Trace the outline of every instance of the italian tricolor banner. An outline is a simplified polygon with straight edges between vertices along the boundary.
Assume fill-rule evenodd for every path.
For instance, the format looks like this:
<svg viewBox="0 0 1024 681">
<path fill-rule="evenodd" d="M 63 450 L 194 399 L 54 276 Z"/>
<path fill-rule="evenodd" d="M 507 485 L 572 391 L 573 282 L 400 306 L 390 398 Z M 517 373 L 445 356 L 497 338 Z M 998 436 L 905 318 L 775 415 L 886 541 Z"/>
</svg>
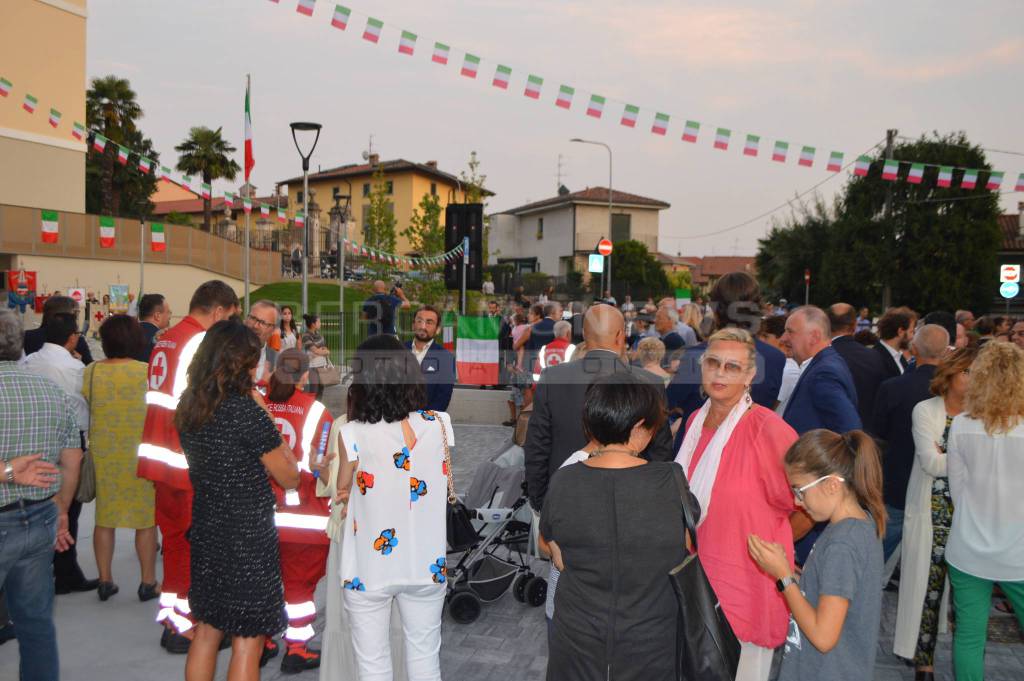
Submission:
<svg viewBox="0 0 1024 681">
<path fill-rule="evenodd" d="M 574 88 L 566 85 L 561 85 L 556 100 L 556 106 L 567 109 L 571 107 L 573 97 L 575 92 Z"/>
<path fill-rule="evenodd" d="M 233 208 L 234 205 L 235 195 L 231 192 L 224 191 L 223 196 L 223 200 L 229 207 Z"/>
<path fill-rule="evenodd" d="M 151 223 L 151 250 L 155 252 L 166 251 L 166 238 L 164 225 L 161 223 Z"/>
<path fill-rule="evenodd" d="M 1015 187 L 1015 191 L 1018 192 L 1024 191 L 1024 173 L 1020 173 L 1018 176 Z"/>
<path fill-rule="evenodd" d="M 839 172 L 842 168 L 844 156 L 843 152 L 835 151 L 831 151 L 826 170 L 830 172 Z"/>
<path fill-rule="evenodd" d="M 57 243 L 59 234 L 58 212 L 49 210 L 41 210 L 41 239 L 43 243 Z"/>
<path fill-rule="evenodd" d="M 7 97 L 12 89 L 13 85 L 10 81 L 4 78 L 0 78 L 0 96 Z"/>
<path fill-rule="evenodd" d="M 435 42 L 432 57 L 433 62 L 443 65 L 447 65 L 450 51 L 450 47 L 447 45 L 439 42 Z"/>
<path fill-rule="evenodd" d="M 871 163 L 870 157 L 864 155 L 860 155 L 855 163 L 854 174 L 857 176 L 867 176 Z"/>
<path fill-rule="evenodd" d="M 373 43 L 378 43 L 383 26 L 383 21 L 372 17 L 368 17 L 366 26 L 362 38 Z"/>
<path fill-rule="evenodd" d="M 298 0 L 296 11 L 307 16 L 313 16 L 316 0 Z"/>
<path fill-rule="evenodd" d="M 251 108 L 250 87 L 247 80 L 244 108 L 244 177 L 247 184 L 249 183 L 250 175 L 251 171 L 255 164 L 253 144 L 253 137 Z"/>
<path fill-rule="evenodd" d="M 717 128 L 714 144 L 714 149 L 727 150 L 729 146 L 731 135 L 731 130 L 723 128 Z"/>
<path fill-rule="evenodd" d="M 270 212 L 270 206 L 266 204 L 261 203 L 260 206 L 261 217 L 268 217 Z"/>
<path fill-rule="evenodd" d="M 281 224 L 287 223 L 287 217 L 286 212 L 281 208 L 277 208 L 277 219 L 278 223 L 283 223 Z"/>
<path fill-rule="evenodd" d="M 212 189 L 210 183 L 201 183 L 200 190 L 200 194 L 202 199 L 207 200 L 211 198 L 211 193 Z"/>
<path fill-rule="evenodd" d="M 912 163 L 907 178 L 908 183 L 919 184 L 923 181 L 923 177 L 925 168 L 925 164 L 921 163 Z"/>
<path fill-rule="evenodd" d="M 97 152 L 102 153 L 104 152 L 107 140 L 102 134 L 96 133 L 93 139 L 93 147 Z"/>
<path fill-rule="evenodd" d="M 332 26 L 341 30 L 346 30 L 351 13 L 350 9 L 342 5 L 336 5 L 332 19 Z"/>
<path fill-rule="evenodd" d="M 29 113 L 34 113 L 38 105 L 38 99 L 30 94 L 26 94 L 22 106 L 23 109 Z"/>
<path fill-rule="evenodd" d="M 480 61 L 480 57 L 467 53 L 464 58 L 463 64 L 460 73 L 464 76 L 475 79 L 478 72 Z"/>
<path fill-rule="evenodd" d="M 115 244 L 115 221 L 113 217 L 100 216 L 99 221 L 100 244 L 101 248 L 112 248 Z"/>
<path fill-rule="evenodd" d="M 294 222 L 297 227 L 305 226 L 305 215 L 301 212 L 297 212 L 294 219 Z"/>
<path fill-rule="evenodd" d="M 84 139 L 85 133 L 85 127 L 81 124 L 74 121 L 71 133 L 73 138 L 80 141 Z"/>
<path fill-rule="evenodd" d="M 62 117 L 61 112 L 51 107 L 48 121 L 52 128 L 56 128 L 59 124 Z"/>
<path fill-rule="evenodd" d="M 651 130 L 652 134 L 664 135 L 667 133 L 670 117 L 668 114 L 660 113 L 660 112 L 655 115 Z"/>
<path fill-rule="evenodd" d="M 803 146 L 801 150 L 798 162 L 799 165 L 807 167 L 811 167 L 813 164 L 816 151 L 815 147 L 807 146 Z"/>
<path fill-rule="evenodd" d="M 457 321 L 456 366 L 459 383 L 473 385 L 496 385 L 499 380 L 499 349 L 498 342 L 500 327 L 500 319 L 496 318 L 472 316 L 459 316 Z"/>
<path fill-rule="evenodd" d="M 138 169 L 144 173 L 149 173 L 153 162 L 150 160 L 140 155 L 137 164 Z"/>
<path fill-rule="evenodd" d="M 998 191 L 1001 187 L 1004 176 L 1004 172 L 1000 171 L 992 171 L 990 174 L 986 184 L 986 189 Z"/>
<path fill-rule="evenodd" d="M 961 188 L 968 189 L 973 189 L 976 187 L 978 176 L 978 171 L 973 169 L 965 169 L 961 184 Z"/>
<path fill-rule="evenodd" d="M 624 126 L 634 128 L 636 124 L 639 113 L 639 107 L 633 105 L 627 104 L 624 109 L 620 123 Z"/>
<path fill-rule="evenodd" d="M 524 93 L 525 96 L 535 99 L 539 99 L 543 83 L 543 78 L 533 75 L 529 75 L 528 78 Z"/>
<path fill-rule="evenodd" d="M 698 137 L 700 126 L 699 122 L 688 120 L 685 124 L 682 140 L 687 142 L 694 143 L 696 142 Z"/>
<path fill-rule="evenodd" d="M 242 202 L 243 210 L 246 215 L 251 214 L 252 210 L 252 201 L 248 198 L 243 198 Z"/>
<path fill-rule="evenodd" d="M 885 180 L 894 181 L 898 179 L 899 165 L 899 161 L 894 159 L 887 159 L 884 164 L 882 174 L 882 178 Z"/>
<path fill-rule="evenodd" d="M 760 137 L 749 133 L 746 137 L 746 141 L 744 147 L 743 154 L 756 157 L 758 154 Z"/>
<path fill-rule="evenodd" d="M 129 157 L 129 149 L 123 146 L 118 145 L 118 161 L 123 165 L 127 165 Z"/>
<path fill-rule="evenodd" d="M 512 71 L 511 68 L 503 65 L 498 65 L 496 69 L 492 82 L 492 86 L 507 90 L 511 76 Z"/>
<path fill-rule="evenodd" d="M 171 174 L 171 169 L 165 166 L 160 166 L 160 178 L 168 181 L 172 181 Z"/>
<path fill-rule="evenodd" d="M 782 141 L 776 141 L 773 149 L 772 160 L 778 162 L 785 163 L 787 159 L 789 145 L 788 142 Z"/>
<path fill-rule="evenodd" d="M 937 181 L 937 187 L 948 188 L 952 186 L 953 166 L 940 166 Z"/>
<path fill-rule="evenodd" d="M 592 94 L 587 108 L 586 115 L 597 118 L 601 118 L 606 100 L 603 96 Z"/>
<path fill-rule="evenodd" d="M 414 54 L 417 35 L 411 32 L 403 30 L 401 34 L 398 50 L 400 53 L 412 56 Z"/>
</svg>

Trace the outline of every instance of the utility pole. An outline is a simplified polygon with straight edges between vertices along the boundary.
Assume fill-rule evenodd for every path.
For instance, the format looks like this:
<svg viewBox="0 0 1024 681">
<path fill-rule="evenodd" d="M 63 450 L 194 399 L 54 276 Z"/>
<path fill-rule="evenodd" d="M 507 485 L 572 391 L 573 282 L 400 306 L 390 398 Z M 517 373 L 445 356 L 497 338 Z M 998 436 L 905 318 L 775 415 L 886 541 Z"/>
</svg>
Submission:
<svg viewBox="0 0 1024 681">
<path fill-rule="evenodd" d="M 882 302 L 882 306 L 883 312 L 892 306 L 892 296 L 891 285 L 889 281 L 890 273 L 887 272 L 883 287 Z M 891 220 L 892 214 L 892 189 L 893 183 L 886 183 L 886 191 L 883 215 L 887 223 Z M 886 145 L 884 155 L 885 160 L 893 158 L 893 144 L 898 131 L 895 129 L 888 129 L 886 135 Z M 892 253 L 895 249 L 895 243 L 889 245 Z"/>
</svg>

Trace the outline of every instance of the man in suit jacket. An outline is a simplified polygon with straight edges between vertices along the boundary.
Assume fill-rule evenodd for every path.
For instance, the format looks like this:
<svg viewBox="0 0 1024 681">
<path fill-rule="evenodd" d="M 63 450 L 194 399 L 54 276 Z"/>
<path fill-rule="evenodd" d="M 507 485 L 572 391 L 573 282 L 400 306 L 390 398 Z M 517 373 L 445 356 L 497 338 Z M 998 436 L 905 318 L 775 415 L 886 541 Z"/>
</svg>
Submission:
<svg viewBox="0 0 1024 681">
<path fill-rule="evenodd" d="M 831 343 L 832 347 L 845 361 L 853 380 L 857 396 L 857 409 L 863 426 L 870 430 L 872 422 L 874 400 L 879 386 L 888 376 L 880 355 L 853 339 L 857 324 L 856 310 L 851 305 L 844 303 L 836 303 L 829 308 L 828 314 L 833 336 Z"/>
<path fill-rule="evenodd" d="M 916 332 L 911 346 L 917 361 L 901 375 L 885 380 L 879 388 L 875 401 L 871 432 L 882 442 L 883 498 L 889 518 L 883 543 L 884 556 L 887 562 L 902 540 L 903 520 L 908 484 L 915 461 L 915 445 L 912 429 L 912 411 L 918 403 L 932 397 L 930 386 L 937 365 L 948 349 L 949 332 L 940 325 L 929 324 L 921 326 Z"/>
<path fill-rule="evenodd" d="M 917 317 L 915 312 L 906 307 L 898 307 L 887 310 L 878 323 L 877 327 L 880 340 L 873 348 L 881 359 L 887 378 L 901 375 L 910 364 L 902 353 L 910 348 L 911 341 L 914 337 Z"/>
<path fill-rule="evenodd" d="M 145 335 L 146 344 L 135 359 L 148 363 L 156 342 L 157 334 L 169 327 L 171 316 L 171 307 L 162 294 L 146 294 L 141 297 L 138 307 L 140 324 Z"/>
<path fill-rule="evenodd" d="M 77 318 L 79 311 L 79 304 L 68 296 L 50 296 L 43 305 L 43 315 L 39 328 L 24 331 L 23 350 L 26 356 L 40 350 L 46 342 L 46 332 L 44 328 L 51 317 L 56 314 L 72 314 Z M 81 331 L 75 349 L 79 359 L 86 366 L 93 362 L 92 355 L 85 337 L 88 327 L 88 322 Z"/>
<path fill-rule="evenodd" d="M 585 446 L 588 441 L 582 427 L 582 411 L 587 387 L 596 377 L 621 372 L 630 372 L 647 380 L 660 391 L 664 390 L 661 379 L 645 370 L 629 366 L 620 359 L 625 347 L 625 324 L 621 312 L 613 306 L 603 304 L 591 306 L 584 318 L 584 340 L 588 349 L 584 358 L 545 368 L 538 383 L 524 447 L 527 489 L 531 505 L 536 512 L 541 511 L 550 478 L 571 454 Z M 670 461 L 673 457 L 671 432 L 666 422 L 641 455 L 651 461 Z"/>
<path fill-rule="evenodd" d="M 406 347 L 410 348 L 419 363 L 426 385 L 427 399 L 426 409 L 434 411 L 447 411 L 452 397 L 456 376 L 455 358 L 448 350 L 434 342 L 440 323 L 440 312 L 431 305 L 424 305 L 416 312 L 413 323 L 414 340 L 406 342 Z"/>
</svg>

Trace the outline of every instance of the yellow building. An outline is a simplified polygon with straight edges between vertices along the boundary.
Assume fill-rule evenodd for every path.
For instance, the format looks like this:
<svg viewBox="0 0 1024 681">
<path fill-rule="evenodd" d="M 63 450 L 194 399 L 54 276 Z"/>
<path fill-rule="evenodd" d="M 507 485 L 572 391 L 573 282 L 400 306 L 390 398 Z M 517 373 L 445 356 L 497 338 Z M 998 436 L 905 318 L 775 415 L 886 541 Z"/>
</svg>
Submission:
<svg viewBox="0 0 1024 681">
<path fill-rule="evenodd" d="M 85 141 L 72 137 L 73 124 L 85 124 L 87 0 L 2 0 L 0 15 L 0 80 L 1 93 L 0 100 L 0 203 L 44 209 L 85 212 Z M 22 107 L 28 94 L 36 100 L 33 114 Z M 51 108 L 60 113 L 56 126 L 50 124 Z"/>
<path fill-rule="evenodd" d="M 391 198 L 392 211 L 396 219 L 396 252 L 402 255 L 411 254 L 409 242 L 400 233 L 409 226 L 414 211 L 426 193 L 436 195 L 442 209 L 451 201 L 466 202 L 465 194 L 456 176 L 438 169 L 436 161 L 418 163 L 400 159 L 381 162 L 376 154 L 371 154 L 367 163 L 341 166 L 309 175 L 309 187 L 313 198 L 322 211 L 321 224 L 327 225 L 328 219 L 327 212 L 334 204 L 332 197 L 336 194 L 351 196 L 351 219 L 356 223 L 356 233 L 348 236 L 359 243 L 364 238 L 375 171 L 383 165 L 384 177 Z M 278 185 L 287 185 L 288 205 L 300 211 L 303 204 L 303 178 L 299 176 L 280 181 Z"/>
</svg>

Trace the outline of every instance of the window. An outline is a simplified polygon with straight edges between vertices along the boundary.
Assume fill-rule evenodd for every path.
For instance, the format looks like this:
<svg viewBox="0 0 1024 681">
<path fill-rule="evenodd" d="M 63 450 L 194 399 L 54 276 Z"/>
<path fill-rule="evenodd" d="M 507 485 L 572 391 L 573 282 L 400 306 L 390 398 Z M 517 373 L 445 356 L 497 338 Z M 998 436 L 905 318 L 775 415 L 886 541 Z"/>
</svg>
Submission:
<svg viewBox="0 0 1024 681">
<path fill-rule="evenodd" d="M 613 214 L 611 228 L 611 242 L 616 243 L 631 240 L 631 216 L 628 214 Z"/>
<path fill-rule="evenodd" d="M 388 180 L 387 182 L 386 180 L 386 193 L 389 195 L 393 194 L 393 181 Z"/>
<path fill-rule="evenodd" d="M 367 197 L 369 196 L 371 191 L 371 187 L 370 183 L 365 183 L 363 184 L 362 193 L 363 197 Z"/>
<path fill-rule="evenodd" d="M 301 190 L 297 192 L 297 204 L 303 204 L 304 202 L 304 192 Z"/>
<path fill-rule="evenodd" d="M 430 186 L 430 193 L 433 197 L 437 195 L 437 184 L 432 182 Z"/>
<path fill-rule="evenodd" d="M 538 218 L 537 227 L 536 238 L 539 240 L 543 239 L 544 233 L 544 219 L 542 218 Z"/>
<path fill-rule="evenodd" d="M 332 188 L 332 201 L 335 196 L 341 195 L 340 194 L 340 188 L 339 186 L 335 186 L 333 187 Z"/>
</svg>

